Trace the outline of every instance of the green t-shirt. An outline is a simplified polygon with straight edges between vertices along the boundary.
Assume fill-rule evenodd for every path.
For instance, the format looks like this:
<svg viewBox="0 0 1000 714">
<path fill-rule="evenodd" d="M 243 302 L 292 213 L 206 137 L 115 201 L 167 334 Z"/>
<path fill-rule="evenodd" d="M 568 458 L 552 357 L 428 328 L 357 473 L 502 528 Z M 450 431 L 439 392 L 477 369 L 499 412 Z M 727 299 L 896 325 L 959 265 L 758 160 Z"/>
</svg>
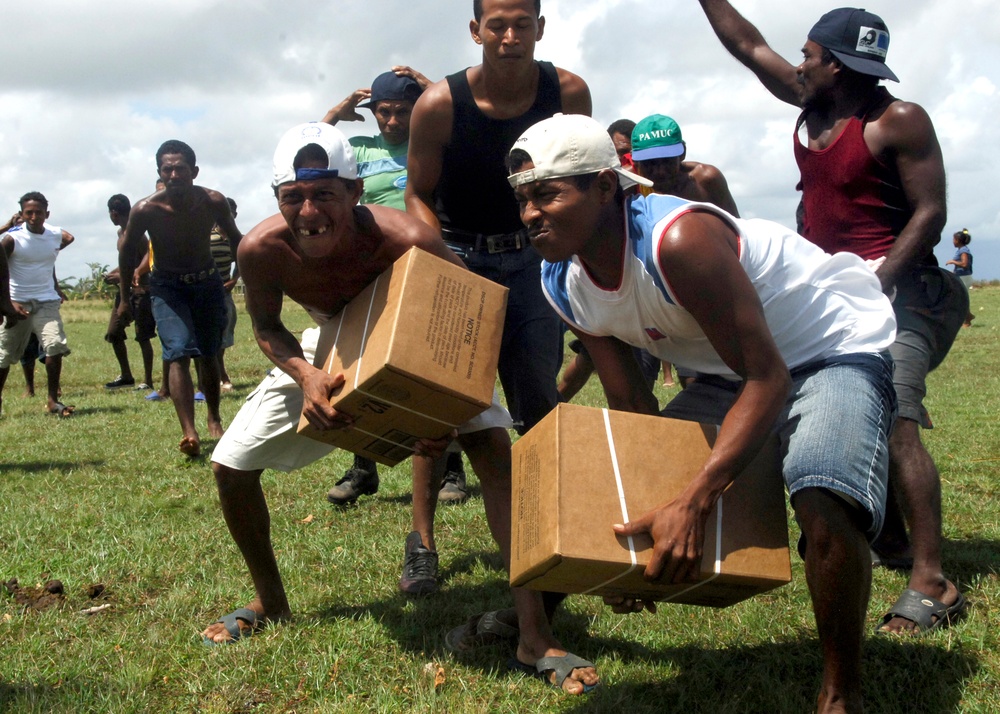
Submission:
<svg viewBox="0 0 1000 714">
<path fill-rule="evenodd" d="M 408 142 L 397 145 L 387 145 L 381 134 L 375 137 L 353 137 L 348 140 L 354 150 L 358 166 L 358 176 L 364 180 L 364 190 L 361 200 L 361 204 L 377 204 L 405 210 L 404 195 L 406 184 L 406 166 Z"/>
</svg>

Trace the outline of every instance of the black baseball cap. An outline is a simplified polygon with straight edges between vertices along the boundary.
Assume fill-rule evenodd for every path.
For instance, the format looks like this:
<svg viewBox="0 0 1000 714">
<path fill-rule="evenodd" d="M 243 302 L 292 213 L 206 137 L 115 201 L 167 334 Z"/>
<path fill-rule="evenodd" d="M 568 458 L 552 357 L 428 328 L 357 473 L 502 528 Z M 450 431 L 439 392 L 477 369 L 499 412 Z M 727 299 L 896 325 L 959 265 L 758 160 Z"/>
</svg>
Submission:
<svg viewBox="0 0 1000 714">
<path fill-rule="evenodd" d="M 420 86 L 413 78 L 398 75 L 394 72 L 390 71 L 379 75 L 371 84 L 371 96 L 368 102 L 357 106 L 364 108 L 373 108 L 377 102 L 385 100 L 395 101 L 404 100 L 415 102 L 423 92 Z"/>
<path fill-rule="evenodd" d="M 899 82 L 898 77 L 884 64 L 889 45 L 889 33 L 886 25 L 880 17 L 863 9 L 849 8 L 838 8 L 823 15 L 808 33 L 808 39 L 830 50 L 833 55 L 847 67 L 860 73 Z"/>
</svg>

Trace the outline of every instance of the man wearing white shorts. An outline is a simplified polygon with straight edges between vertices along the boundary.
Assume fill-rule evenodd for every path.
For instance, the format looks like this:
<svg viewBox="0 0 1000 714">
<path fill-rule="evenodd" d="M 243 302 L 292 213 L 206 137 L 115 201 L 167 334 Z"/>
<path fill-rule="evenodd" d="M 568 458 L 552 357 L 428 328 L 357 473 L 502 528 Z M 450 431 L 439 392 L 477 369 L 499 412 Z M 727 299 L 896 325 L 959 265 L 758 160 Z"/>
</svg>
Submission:
<svg viewBox="0 0 1000 714">
<path fill-rule="evenodd" d="M 330 407 L 330 395 L 345 382 L 342 374 L 332 375 L 313 365 L 318 329 L 305 332 L 301 345 L 280 320 L 284 295 L 301 304 L 318 323 L 328 320 L 411 247 L 418 247 L 455 264 L 462 264 L 434 230 L 401 211 L 377 205 L 358 206 L 363 187 L 350 144 L 340 131 L 321 122 L 296 126 L 284 135 L 275 152 L 273 182 L 280 212 L 255 227 L 240 244 L 237 260 L 247 288 L 246 303 L 259 347 L 277 366 L 250 397 L 216 447 L 212 464 L 227 525 L 248 566 L 257 594 L 250 603 L 210 625 L 202 634 L 211 643 L 230 642 L 253 633 L 266 621 L 283 621 L 292 616 L 270 540 L 268 511 L 259 479 L 265 467 L 289 471 L 323 456 L 334 448 L 298 435 L 295 428 L 301 413 L 316 429 L 337 429 L 351 424 L 351 417 Z M 474 423 L 468 423 L 459 430 L 458 439 L 479 476 L 488 523 L 507 566 L 510 553 L 510 417 L 497 403 Z M 514 629 L 526 653 L 537 658 L 565 652 L 551 633 L 540 592 L 512 589 L 520 627 Z M 413 468 L 429 470 L 446 441 L 418 441 Z"/>
</svg>

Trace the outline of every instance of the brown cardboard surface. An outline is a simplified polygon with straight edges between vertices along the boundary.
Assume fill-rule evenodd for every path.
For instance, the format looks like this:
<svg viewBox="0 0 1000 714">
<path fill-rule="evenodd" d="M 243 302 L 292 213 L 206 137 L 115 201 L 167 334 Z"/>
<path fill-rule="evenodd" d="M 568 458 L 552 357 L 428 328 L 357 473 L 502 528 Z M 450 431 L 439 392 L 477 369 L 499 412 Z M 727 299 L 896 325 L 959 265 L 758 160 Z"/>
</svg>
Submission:
<svg viewBox="0 0 1000 714">
<path fill-rule="evenodd" d="M 355 418 L 353 429 L 319 432 L 302 417 L 297 431 L 307 436 L 357 453 L 391 466 L 410 456 L 415 442 L 421 438 L 440 438 L 491 405 L 508 289 L 414 247 L 349 303 L 340 314 L 322 327 L 315 361 L 331 374 L 344 373 L 345 385 L 331 400 L 331 406 Z"/>
<path fill-rule="evenodd" d="M 651 554 L 652 541 L 646 536 L 629 539 L 614 535 L 611 525 L 627 521 L 677 496 L 699 470 L 710 453 L 717 428 L 691 422 L 562 404 L 513 445 L 511 585 L 558 592 L 640 596 L 646 599 L 722 607 L 791 581 L 784 489 L 773 440 L 725 492 L 707 520 L 702 566 L 698 582 L 676 585 L 646 582 L 642 574 Z M 612 443 L 621 482 L 620 492 L 612 453 Z M 610 444 L 604 414 L 611 431 Z"/>
</svg>

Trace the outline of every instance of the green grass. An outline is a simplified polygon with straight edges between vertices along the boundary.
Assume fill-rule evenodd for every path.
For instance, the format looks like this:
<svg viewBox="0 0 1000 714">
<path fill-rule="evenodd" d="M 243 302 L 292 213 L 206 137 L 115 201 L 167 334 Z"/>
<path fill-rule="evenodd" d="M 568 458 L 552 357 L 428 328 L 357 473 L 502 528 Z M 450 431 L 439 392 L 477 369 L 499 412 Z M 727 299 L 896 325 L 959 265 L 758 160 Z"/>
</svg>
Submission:
<svg viewBox="0 0 1000 714">
<path fill-rule="evenodd" d="M 443 648 L 444 633 L 473 612 L 507 605 L 506 582 L 489 537 L 476 484 L 469 503 L 440 509 L 437 528 L 443 587 L 435 597 L 408 601 L 396 591 L 404 537 L 409 527 L 409 468 L 382 469 L 382 489 L 355 509 L 333 509 L 324 494 L 350 462 L 343 452 L 293 474 L 266 473 L 263 479 L 271 510 L 274 542 L 296 618 L 235 646 L 207 648 L 197 636 L 202 627 L 252 597 L 250 583 L 222 520 L 208 462 L 185 460 L 177 450 L 180 432 L 171 403 L 146 403 L 141 392 L 104 393 L 101 385 L 117 374 L 110 348 L 102 339 L 108 307 L 100 302 L 74 302 L 63 307 L 73 354 L 64 361 L 63 400 L 77 406 L 76 416 L 62 421 L 44 414 L 44 371 L 38 372 L 39 397 L 25 400 L 17 366 L 8 380 L 0 425 L 0 581 L 16 577 L 24 587 L 59 578 L 67 588 L 65 605 L 38 613 L 0 593 L 0 712 L 246 712 L 409 711 L 804 712 L 813 708 L 821 662 L 800 559 L 794 555 L 792 584 L 723 611 L 667 605 L 656 616 L 615 616 L 594 597 L 572 596 L 556 621 L 557 633 L 571 650 L 598 663 L 605 685 L 584 700 L 576 700 L 505 670 L 507 650 L 495 649 L 456 661 Z M 937 428 L 924 434 L 943 479 L 946 569 L 972 602 L 969 617 L 957 627 L 914 641 L 870 636 L 866 645 L 864 690 L 870 712 L 991 712 L 1000 710 L 1000 613 L 1000 506 L 994 498 L 1000 454 L 1000 430 L 994 420 L 1000 392 L 998 341 L 1000 286 L 982 286 L 973 292 L 974 327 L 962 330 L 950 357 L 931 377 L 928 404 Z M 245 315 L 227 360 L 237 391 L 222 398 L 226 423 L 269 365 L 255 347 Z M 871 629 L 905 584 L 903 574 L 877 570 L 869 615 Z M 602 398 L 595 379 L 575 401 L 599 406 Z M 295 330 L 309 324 L 301 310 L 290 304 L 286 316 Z M 84 590 L 95 582 L 107 585 L 107 600 L 91 601 Z M 428 668 L 443 667 L 445 681 L 436 689 Z M 78 611 L 103 602 L 113 606 L 89 617 Z M 132 346 L 133 370 L 140 357 Z"/>
</svg>

